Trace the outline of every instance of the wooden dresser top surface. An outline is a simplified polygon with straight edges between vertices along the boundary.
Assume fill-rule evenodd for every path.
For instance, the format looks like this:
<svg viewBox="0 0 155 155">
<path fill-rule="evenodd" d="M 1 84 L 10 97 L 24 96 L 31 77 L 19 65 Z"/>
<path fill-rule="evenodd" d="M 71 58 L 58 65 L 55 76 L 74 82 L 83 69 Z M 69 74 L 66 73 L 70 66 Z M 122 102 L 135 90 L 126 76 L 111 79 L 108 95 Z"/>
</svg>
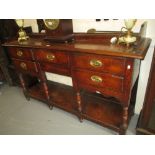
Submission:
<svg viewBox="0 0 155 155">
<path fill-rule="evenodd" d="M 69 43 L 50 43 L 43 40 L 45 39 L 39 38 L 31 38 L 30 36 L 30 39 L 21 43 L 20 43 L 16 40 L 11 41 L 4 44 L 2 45 L 7 47 L 11 46 L 14 47 L 41 48 L 48 49 L 65 51 L 72 52 L 88 53 L 105 55 L 110 56 L 114 56 L 131 58 L 140 59 L 144 59 L 151 42 L 151 39 L 149 38 L 143 38 L 139 39 L 136 43 L 136 45 L 132 45 L 128 47 L 125 45 L 111 44 L 110 42 L 110 38 L 106 37 L 101 39 L 98 41 L 98 39 L 92 39 L 92 35 L 91 38 L 81 37 L 80 35 L 79 39 L 77 36 L 76 38 L 73 42 Z"/>
</svg>

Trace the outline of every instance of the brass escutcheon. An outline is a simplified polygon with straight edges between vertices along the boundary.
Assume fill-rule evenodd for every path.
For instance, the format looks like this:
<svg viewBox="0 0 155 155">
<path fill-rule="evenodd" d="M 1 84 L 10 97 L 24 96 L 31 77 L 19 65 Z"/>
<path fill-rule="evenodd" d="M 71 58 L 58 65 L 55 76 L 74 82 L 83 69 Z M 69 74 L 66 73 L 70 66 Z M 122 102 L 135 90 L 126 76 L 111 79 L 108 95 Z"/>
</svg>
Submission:
<svg viewBox="0 0 155 155">
<path fill-rule="evenodd" d="M 50 54 L 46 55 L 46 57 L 49 61 L 53 61 L 55 59 L 55 55 L 53 54 Z"/>
<path fill-rule="evenodd" d="M 103 81 L 101 77 L 94 75 L 92 77 L 91 75 L 91 80 L 94 82 L 101 83 Z"/>
<path fill-rule="evenodd" d="M 20 64 L 21 68 L 27 70 L 27 68 L 26 63 L 22 62 Z"/>
<path fill-rule="evenodd" d="M 94 67 L 101 67 L 103 65 L 101 61 L 99 60 L 94 59 L 90 60 L 90 65 Z"/>
<path fill-rule="evenodd" d="M 20 56 L 20 58 L 23 54 L 23 52 L 19 50 L 18 52 L 17 50 L 17 56 Z"/>
</svg>

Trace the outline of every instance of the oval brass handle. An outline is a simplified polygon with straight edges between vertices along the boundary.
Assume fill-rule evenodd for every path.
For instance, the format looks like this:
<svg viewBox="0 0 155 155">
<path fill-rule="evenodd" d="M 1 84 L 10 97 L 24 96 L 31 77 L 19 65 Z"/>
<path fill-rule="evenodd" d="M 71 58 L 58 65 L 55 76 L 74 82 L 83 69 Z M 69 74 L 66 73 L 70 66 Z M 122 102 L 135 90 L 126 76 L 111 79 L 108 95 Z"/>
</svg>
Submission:
<svg viewBox="0 0 155 155">
<path fill-rule="evenodd" d="M 91 80 L 94 82 L 101 83 L 103 81 L 101 77 L 99 76 L 93 75 L 92 77 L 91 75 Z"/>
<path fill-rule="evenodd" d="M 21 61 L 20 66 L 21 68 L 27 70 L 27 68 L 26 63 L 22 62 Z"/>
<path fill-rule="evenodd" d="M 20 56 L 20 58 L 23 54 L 23 52 L 19 50 L 18 52 L 17 50 L 17 56 Z"/>
<path fill-rule="evenodd" d="M 46 57 L 49 61 L 53 61 L 55 59 L 55 55 L 53 54 L 50 54 L 46 55 Z"/>
<path fill-rule="evenodd" d="M 90 60 L 90 65 L 94 67 L 101 67 L 103 65 L 101 61 L 99 60 L 94 59 Z"/>
</svg>

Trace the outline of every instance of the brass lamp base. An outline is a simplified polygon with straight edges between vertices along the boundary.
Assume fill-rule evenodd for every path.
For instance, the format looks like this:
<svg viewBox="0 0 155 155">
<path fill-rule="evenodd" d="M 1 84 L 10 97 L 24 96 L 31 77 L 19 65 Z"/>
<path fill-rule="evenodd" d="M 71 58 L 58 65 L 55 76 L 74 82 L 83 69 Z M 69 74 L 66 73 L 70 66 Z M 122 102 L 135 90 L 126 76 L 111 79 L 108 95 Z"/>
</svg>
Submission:
<svg viewBox="0 0 155 155">
<path fill-rule="evenodd" d="M 123 36 L 118 38 L 118 44 L 121 43 L 123 43 L 127 45 L 128 47 L 131 43 L 132 45 L 135 41 L 136 43 L 137 38 L 134 36 L 132 36 L 132 34 L 131 30 L 129 30 L 125 33 L 127 34 Z"/>
<path fill-rule="evenodd" d="M 124 43 L 128 45 L 133 43 L 136 42 L 136 37 L 120 37 L 118 40 L 119 43 Z"/>
<path fill-rule="evenodd" d="M 20 30 L 19 30 L 18 34 L 19 32 L 18 42 L 20 42 L 28 40 L 29 38 L 26 34 L 26 32 L 22 29 Z"/>
<path fill-rule="evenodd" d="M 118 38 L 118 43 L 123 43 L 127 45 L 128 47 L 131 43 L 132 45 L 135 41 L 136 43 L 136 37 L 134 36 L 133 35 L 132 29 L 134 26 L 137 20 L 135 19 L 126 19 L 124 20 L 125 24 L 125 27 L 122 27 L 121 30 L 122 34 L 124 35 Z M 125 30 L 127 31 L 122 31 Z"/>
</svg>

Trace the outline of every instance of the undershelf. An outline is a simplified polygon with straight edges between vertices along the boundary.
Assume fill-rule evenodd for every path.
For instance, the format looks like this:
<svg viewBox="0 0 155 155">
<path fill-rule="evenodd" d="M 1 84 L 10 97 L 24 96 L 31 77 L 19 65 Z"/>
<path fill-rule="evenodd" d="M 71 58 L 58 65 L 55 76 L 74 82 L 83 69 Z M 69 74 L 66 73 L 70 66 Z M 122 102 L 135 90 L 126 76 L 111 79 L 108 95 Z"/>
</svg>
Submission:
<svg viewBox="0 0 155 155">
<path fill-rule="evenodd" d="M 102 98 L 95 95 L 94 94 L 84 93 L 82 96 L 82 100 L 84 105 L 83 108 L 83 114 L 84 118 L 91 120 L 92 120 L 97 123 L 104 126 L 108 127 L 117 131 L 118 131 L 121 124 L 122 118 L 122 109 L 121 105 L 117 104 L 110 100 L 109 101 L 106 99 L 102 97 Z"/>
<path fill-rule="evenodd" d="M 39 83 L 29 88 L 28 90 L 30 97 L 40 100 L 44 102 L 46 102 L 46 99 L 45 94 L 41 85 L 41 83 L 40 85 Z"/>
<path fill-rule="evenodd" d="M 81 95 L 82 101 L 82 115 L 84 119 L 87 119 L 106 127 L 107 127 L 116 131 L 119 131 L 120 127 L 122 123 L 122 105 L 118 104 L 112 100 L 109 100 L 103 97 L 100 97 L 95 94 L 90 93 L 82 91 Z M 54 82 L 48 81 L 48 85 L 50 97 L 50 103 L 57 107 L 58 107 L 64 110 L 72 113 L 78 115 L 76 100 L 76 95 L 74 90 L 73 87 L 58 83 Z M 41 84 L 37 84 L 29 89 L 30 96 L 39 100 L 46 102 L 45 94 L 42 89 Z"/>
<path fill-rule="evenodd" d="M 69 86 L 63 84 L 55 83 L 57 82 L 48 81 L 48 86 L 50 98 L 50 103 L 57 107 L 58 107 L 65 110 L 69 112 L 75 113 L 74 102 L 75 104 L 75 94 L 73 88 Z M 38 84 L 30 88 L 29 89 L 29 95 L 32 97 L 40 100 L 46 102 L 46 97 L 44 92 L 43 89 L 42 85 L 39 82 Z"/>
</svg>

